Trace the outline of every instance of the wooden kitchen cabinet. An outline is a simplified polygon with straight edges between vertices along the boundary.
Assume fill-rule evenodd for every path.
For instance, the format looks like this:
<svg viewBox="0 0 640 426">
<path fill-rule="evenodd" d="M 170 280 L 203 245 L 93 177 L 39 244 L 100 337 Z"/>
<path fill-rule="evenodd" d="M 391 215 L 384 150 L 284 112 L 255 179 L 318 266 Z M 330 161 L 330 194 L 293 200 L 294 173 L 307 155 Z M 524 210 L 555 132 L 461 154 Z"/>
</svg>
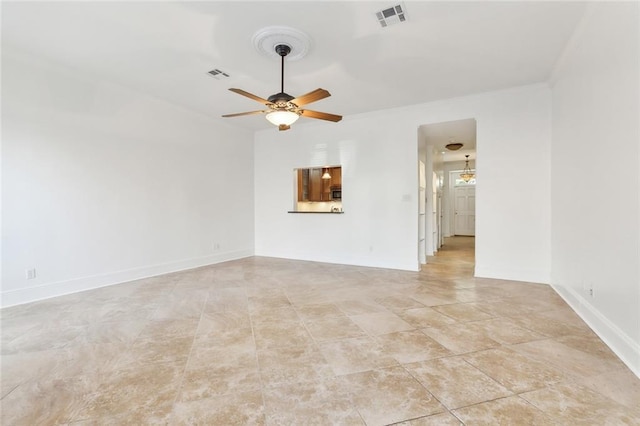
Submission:
<svg viewBox="0 0 640 426">
<path fill-rule="evenodd" d="M 341 167 L 332 167 L 334 168 L 330 168 L 331 182 L 331 187 L 337 187 L 335 186 L 341 187 L 342 178 L 341 173 Z"/>
<path fill-rule="evenodd" d="M 309 197 L 308 190 L 309 192 L 309 169 L 297 169 L 297 201 L 308 201 Z"/>
<path fill-rule="evenodd" d="M 298 169 L 297 173 L 298 183 L 298 201 L 323 201 L 323 195 L 325 188 L 324 189 L 326 180 L 322 179 L 323 168 L 311 168 L 309 169 Z"/>
<path fill-rule="evenodd" d="M 309 201 L 323 201 L 323 193 L 324 189 L 323 186 L 322 173 L 322 169 L 317 168 L 315 169 L 310 169 L 309 178 Z"/>
</svg>

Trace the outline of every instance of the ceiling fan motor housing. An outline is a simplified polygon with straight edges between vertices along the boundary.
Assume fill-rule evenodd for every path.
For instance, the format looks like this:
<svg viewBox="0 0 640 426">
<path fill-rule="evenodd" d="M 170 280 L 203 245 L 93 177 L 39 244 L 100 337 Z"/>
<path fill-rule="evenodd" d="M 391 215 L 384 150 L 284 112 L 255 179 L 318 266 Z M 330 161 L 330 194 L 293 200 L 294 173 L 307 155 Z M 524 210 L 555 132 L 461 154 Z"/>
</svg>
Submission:
<svg viewBox="0 0 640 426">
<path fill-rule="evenodd" d="M 295 98 L 287 93 L 281 92 L 280 93 L 274 94 L 268 97 L 267 100 L 272 103 L 275 104 L 282 103 L 286 103 Z"/>
</svg>

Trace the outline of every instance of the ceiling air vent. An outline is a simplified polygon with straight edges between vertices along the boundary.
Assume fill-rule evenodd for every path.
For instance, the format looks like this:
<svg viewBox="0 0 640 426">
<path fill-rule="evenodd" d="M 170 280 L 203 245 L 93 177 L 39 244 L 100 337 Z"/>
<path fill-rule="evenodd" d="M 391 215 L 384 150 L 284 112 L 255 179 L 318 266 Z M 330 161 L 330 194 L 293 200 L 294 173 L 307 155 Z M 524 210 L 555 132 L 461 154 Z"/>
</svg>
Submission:
<svg viewBox="0 0 640 426">
<path fill-rule="evenodd" d="M 220 80 L 227 78 L 231 77 L 230 76 L 229 74 L 219 69 L 216 69 L 209 71 L 208 74 L 217 79 Z"/>
<path fill-rule="evenodd" d="M 376 16 L 381 27 L 385 27 L 406 21 L 406 11 L 404 6 L 405 5 L 401 3 L 396 5 L 380 11 L 376 12 Z"/>
</svg>

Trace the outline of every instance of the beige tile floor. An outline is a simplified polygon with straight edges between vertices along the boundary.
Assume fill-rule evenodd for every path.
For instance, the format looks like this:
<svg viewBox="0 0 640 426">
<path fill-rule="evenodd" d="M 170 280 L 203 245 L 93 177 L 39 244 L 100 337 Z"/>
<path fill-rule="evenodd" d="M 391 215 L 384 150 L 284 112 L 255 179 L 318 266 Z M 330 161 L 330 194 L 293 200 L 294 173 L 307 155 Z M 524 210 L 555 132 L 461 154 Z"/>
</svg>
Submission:
<svg viewBox="0 0 640 426">
<path fill-rule="evenodd" d="M 2 425 L 118 425 L 122 424 L 281 425 L 381 425 L 399 423 L 405 425 L 515 425 L 640 424 L 640 382 L 547 285 L 473 278 L 473 238 L 457 237 L 448 240 L 442 251 L 419 273 L 255 257 L 47 300 L 2 310 L 1 405 Z"/>
</svg>

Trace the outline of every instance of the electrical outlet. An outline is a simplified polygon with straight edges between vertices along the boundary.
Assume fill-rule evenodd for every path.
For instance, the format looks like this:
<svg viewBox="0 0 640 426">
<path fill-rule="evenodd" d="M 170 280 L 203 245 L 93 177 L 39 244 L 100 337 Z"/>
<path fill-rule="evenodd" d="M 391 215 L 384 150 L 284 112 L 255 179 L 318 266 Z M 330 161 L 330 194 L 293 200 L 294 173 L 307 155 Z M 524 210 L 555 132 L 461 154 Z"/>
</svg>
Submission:
<svg viewBox="0 0 640 426">
<path fill-rule="evenodd" d="M 26 279 L 28 280 L 35 279 L 36 277 L 36 270 L 35 268 L 31 268 L 25 270 Z"/>
<path fill-rule="evenodd" d="M 593 283 L 589 283 L 589 296 L 593 298 L 594 296 L 594 294 Z"/>
<path fill-rule="evenodd" d="M 213 243 L 213 250 L 216 251 L 220 250 L 220 244 L 216 242 L 217 243 Z"/>
</svg>

